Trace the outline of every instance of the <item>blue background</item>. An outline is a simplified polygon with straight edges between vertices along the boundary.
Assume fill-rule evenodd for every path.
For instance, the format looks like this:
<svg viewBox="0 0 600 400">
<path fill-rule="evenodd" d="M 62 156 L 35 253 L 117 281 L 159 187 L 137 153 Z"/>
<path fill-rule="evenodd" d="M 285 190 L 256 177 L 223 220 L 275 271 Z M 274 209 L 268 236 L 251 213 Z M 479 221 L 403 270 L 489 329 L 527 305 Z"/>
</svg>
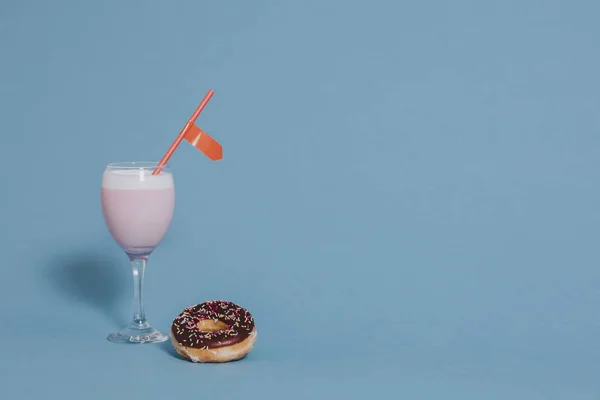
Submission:
<svg viewBox="0 0 600 400">
<path fill-rule="evenodd" d="M 324 398 L 499 399 L 596 399 L 600 397 L 600 271 L 598 267 L 600 135 L 599 3 L 595 1 L 341 1 L 12 1 L 0 4 L 0 147 L 2 151 L 0 329 L 0 397 L 5 398 L 182 398 L 188 396 L 215 398 L 316 399 Z M 108 234 L 100 210 L 100 179 L 107 162 L 159 159 L 209 87 L 217 92 L 197 123 L 224 144 L 224 161 L 213 163 L 184 142 L 171 160 L 177 195 L 176 213 L 168 236 L 150 259 L 146 283 L 146 307 L 150 322 L 164 331 L 184 307 L 210 299 L 229 299 L 249 308 L 257 320 L 260 340 L 244 361 L 219 365 L 192 364 L 175 357 L 169 345 L 126 346 L 109 343 L 105 335 L 122 327 L 130 317 L 131 277 L 126 258 Z"/>
</svg>

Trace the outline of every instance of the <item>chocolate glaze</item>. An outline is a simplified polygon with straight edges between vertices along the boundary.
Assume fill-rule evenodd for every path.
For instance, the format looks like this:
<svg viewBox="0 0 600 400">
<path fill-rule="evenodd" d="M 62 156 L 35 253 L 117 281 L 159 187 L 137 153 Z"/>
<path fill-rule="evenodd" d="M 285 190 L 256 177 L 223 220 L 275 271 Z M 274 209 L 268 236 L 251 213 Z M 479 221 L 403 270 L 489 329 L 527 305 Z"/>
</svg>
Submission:
<svg viewBox="0 0 600 400">
<path fill-rule="evenodd" d="M 229 301 L 209 301 L 193 306 L 187 308 L 174 319 L 171 329 L 173 335 L 179 344 L 187 347 L 208 349 L 217 348 L 233 345 L 239 343 L 248 338 L 255 326 L 254 320 L 251 314 L 245 309 Z M 201 331 L 196 324 L 202 320 L 209 320 L 220 321 L 228 325 L 229 329 L 211 332 Z"/>
</svg>

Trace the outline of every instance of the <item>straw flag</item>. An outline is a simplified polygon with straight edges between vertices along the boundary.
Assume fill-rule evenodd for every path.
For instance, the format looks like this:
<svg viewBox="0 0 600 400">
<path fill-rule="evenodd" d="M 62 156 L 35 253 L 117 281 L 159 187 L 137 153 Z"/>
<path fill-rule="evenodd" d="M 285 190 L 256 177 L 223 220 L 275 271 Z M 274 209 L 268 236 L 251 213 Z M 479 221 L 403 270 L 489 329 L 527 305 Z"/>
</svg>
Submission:
<svg viewBox="0 0 600 400">
<path fill-rule="evenodd" d="M 215 140 L 205 132 L 194 124 L 199 115 L 205 107 L 214 93 L 211 88 L 206 94 L 199 105 L 160 161 L 157 167 L 152 173 L 154 176 L 160 174 L 162 170 L 182 140 L 186 140 L 212 160 L 214 161 L 222 159 L 222 146 Z"/>
<path fill-rule="evenodd" d="M 205 132 L 196 125 L 194 123 L 188 130 L 183 138 L 195 147 L 202 152 L 212 160 L 214 161 L 219 160 L 223 158 L 222 147 L 218 142 Z"/>
</svg>

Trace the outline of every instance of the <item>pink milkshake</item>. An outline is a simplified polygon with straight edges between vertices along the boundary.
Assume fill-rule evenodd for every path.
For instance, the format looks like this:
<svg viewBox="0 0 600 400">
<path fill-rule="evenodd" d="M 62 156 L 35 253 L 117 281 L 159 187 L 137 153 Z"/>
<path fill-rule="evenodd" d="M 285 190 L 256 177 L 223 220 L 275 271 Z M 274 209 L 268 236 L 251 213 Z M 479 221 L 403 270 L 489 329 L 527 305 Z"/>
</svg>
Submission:
<svg viewBox="0 0 600 400">
<path fill-rule="evenodd" d="M 112 236 L 121 247 L 130 255 L 136 255 L 149 254 L 161 241 L 168 229 L 172 218 L 174 207 L 174 187 L 173 178 L 170 172 L 163 171 L 156 176 L 152 175 L 152 169 L 141 168 L 139 169 L 107 169 L 103 175 L 101 196 L 102 202 L 102 209 L 107 226 Z"/>
</svg>

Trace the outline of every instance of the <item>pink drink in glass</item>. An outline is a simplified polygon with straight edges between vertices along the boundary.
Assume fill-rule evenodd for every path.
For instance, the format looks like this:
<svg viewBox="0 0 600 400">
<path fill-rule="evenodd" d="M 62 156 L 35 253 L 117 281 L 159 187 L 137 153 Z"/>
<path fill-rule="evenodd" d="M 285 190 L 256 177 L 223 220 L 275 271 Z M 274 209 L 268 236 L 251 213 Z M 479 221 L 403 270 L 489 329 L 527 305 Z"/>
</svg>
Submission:
<svg viewBox="0 0 600 400">
<path fill-rule="evenodd" d="M 142 254 L 151 252 L 161 241 L 167 231 L 172 218 L 174 206 L 174 190 L 172 174 L 168 172 L 162 172 L 156 176 L 151 175 L 151 171 L 121 170 L 105 171 L 102 184 L 102 209 L 108 229 L 113 237 L 127 254 Z"/>
</svg>

